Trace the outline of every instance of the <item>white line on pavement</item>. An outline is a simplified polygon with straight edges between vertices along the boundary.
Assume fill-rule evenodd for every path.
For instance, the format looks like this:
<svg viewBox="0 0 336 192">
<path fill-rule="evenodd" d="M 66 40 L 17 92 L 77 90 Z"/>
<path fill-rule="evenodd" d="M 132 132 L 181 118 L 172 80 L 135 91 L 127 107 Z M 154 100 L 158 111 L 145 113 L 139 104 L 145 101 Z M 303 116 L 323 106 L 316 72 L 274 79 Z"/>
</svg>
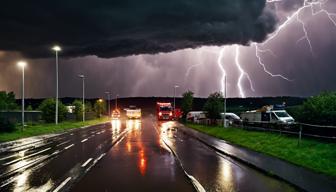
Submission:
<svg viewBox="0 0 336 192">
<path fill-rule="evenodd" d="M 65 150 L 70 148 L 74 146 L 74 144 L 72 144 L 64 148 Z"/>
<path fill-rule="evenodd" d="M 54 191 L 53 189 L 53 192 L 57 192 L 61 190 L 61 188 L 63 188 L 71 179 L 71 177 L 69 177 L 61 183 Z"/>
<path fill-rule="evenodd" d="M 92 159 L 93 158 L 89 158 L 86 162 L 81 165 L 81 167 L 85 167 Z"/>
<path fill-rule="evenodd" d="M 42 150 L 38 152 L 25 156 L 19 159 L 14 160 L 3 164 L 3 165 L 7 165 L 20 161 L 24 159 L 26 159 L 39 154 L 49 150 L 52 148 L 48 148 L 43 150 Z"/>
<path fill-rule="evenodd" d="M 88 139 L 87 137 L 85 140 L 84 138 L 81 142 L 83 143 L 87 141 Z"/>
</svg>

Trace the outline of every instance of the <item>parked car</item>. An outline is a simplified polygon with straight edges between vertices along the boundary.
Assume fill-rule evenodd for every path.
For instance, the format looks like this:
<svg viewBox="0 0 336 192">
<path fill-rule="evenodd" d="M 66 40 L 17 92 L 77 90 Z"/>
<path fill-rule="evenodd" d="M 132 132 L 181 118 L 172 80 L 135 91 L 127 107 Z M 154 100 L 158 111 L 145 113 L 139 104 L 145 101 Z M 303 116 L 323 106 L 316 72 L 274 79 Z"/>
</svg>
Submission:
<svg viewBox="0 0 336 192">
<path fill-rule="evenodd" d="M 239 125 L 243 122 L 242 121 L 239 116 L 234 113 L 228 112 L 229 113 L 225 113 L 225 118 L 226 122 L 230 125 L 237 124 L 235 125 Z M 224 116 L 224 113 L 221 113 L 221 117 L 223 120 Z"/>
</svg>

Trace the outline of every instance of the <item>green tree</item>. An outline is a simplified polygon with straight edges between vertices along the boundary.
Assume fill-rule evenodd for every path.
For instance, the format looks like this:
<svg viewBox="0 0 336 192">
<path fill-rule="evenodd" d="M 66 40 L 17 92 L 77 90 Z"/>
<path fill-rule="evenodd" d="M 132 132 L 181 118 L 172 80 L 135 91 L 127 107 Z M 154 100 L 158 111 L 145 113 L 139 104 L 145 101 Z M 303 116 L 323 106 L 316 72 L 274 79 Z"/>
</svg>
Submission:
<svg viewBox="0 0 336 192">
<path fill-rule="evenodd" d="M 100 99 L 96 101 L 94 105 L 94 110 L 96 113 L 97 117 L 101 117 L 103 113 L 104 114 L 106 111 L 106 104 L 104 100 Z"/>
<path fill-rule="evenodd" d="M 30 105 L 25 109 L 28 111 L 33 111 L 33 109 L 31 105 Z"/>
<path fill-rule="evenodd" d="M 5 91 L 1 91 L 0 94 L 0 110 L 14 110 L 18 108 L 18 105 L 16 104 L 15 95 L 13 92 L 6 93 Z"/>
<path fill-rule="evenodd" d="M 328 125 L 336 125 L 336 92 L 324 92 L 320 94 L 320 95 L 309 98 L 302 106 L 299 110 L 300 110 L 299 116 L 297 120 L 298 120 L 302 122 L 315 124 Z"/>
<path fill-rule="evenodd" d="M 55 121 L 55 114 L 56 104 L 55 99 L 45 99 L 41 104 L 38 109 L 42 111 L 42 119 L 46 121 L 47 123 L 51 123 Z M 61 101 L 59 101 L 58 104 L 58 118 L 59 122 L 65 120 L 67 111 L 66 107 L 65 107 Z"/>
<path fill-rule="evenodd" d="M 204 111 L 206 111 L 208 112 L 207 116 L 212 120 L 219 119 L 221 118 L 220 114 L 223 110 L 223 98 L 221 93 L 217 92 L 210 94 L 204 106 Z"/>
<path fill-rule="evenodd" d="M 82 120 L 83 116 L 83 105 L 82 101 L 78 100 L 76 100 L 72 103 L 74 105 L 72 106 L 76 106 L 75 107 L 74 113 L 76 117 L 76 120 Z"/>
<path fill-rule="evenodd" d="M 183 118 L 184 120 L 186 116 L 188 112 L 190 112 L 192 110 L 193 102 L 193 97 L 194 93 L 192 91 L 188 91 L 184 93 L 183 93 L 182 97 L 183 95 L 182 101 L 181 108 L 183 112 L 183 116 L 184 118 Z"/>
<path fill-rule="evenodd" d="M 88 112 L 92 112 L 93 111 L 92 104 L 92 103 L 88 101 L 86 102 L 85 103 L 85 111 Z"/>
</svg>

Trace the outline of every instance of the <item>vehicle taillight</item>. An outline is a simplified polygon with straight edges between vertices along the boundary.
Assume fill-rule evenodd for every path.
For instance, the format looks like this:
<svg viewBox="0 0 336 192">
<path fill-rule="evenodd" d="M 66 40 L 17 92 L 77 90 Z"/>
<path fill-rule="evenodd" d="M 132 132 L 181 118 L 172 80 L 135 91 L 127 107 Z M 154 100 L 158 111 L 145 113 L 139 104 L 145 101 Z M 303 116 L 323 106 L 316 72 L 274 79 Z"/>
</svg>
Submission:
<svg viewBox="0 0 336 192">
<path fill-rule="evenodd" d="M 159 116 L 162 116 L 162 112 L 159 112 Z"/>
</svg>

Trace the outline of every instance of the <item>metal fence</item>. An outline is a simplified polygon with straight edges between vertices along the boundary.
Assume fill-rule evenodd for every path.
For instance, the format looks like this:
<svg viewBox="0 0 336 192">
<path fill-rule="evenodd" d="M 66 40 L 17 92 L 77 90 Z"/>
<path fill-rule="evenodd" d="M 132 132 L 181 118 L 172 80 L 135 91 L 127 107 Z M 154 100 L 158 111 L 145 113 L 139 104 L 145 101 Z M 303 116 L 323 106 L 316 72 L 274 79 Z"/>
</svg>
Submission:
<svg viewBox="0 0 336 192">
<path fill-rule="evenodd" d="M 336 142 L 336 126 L 315 125 L 311 124 L 301 123 L 285 124 L 265 122 L 251 122 L 233 123 L 232 126 L 248 130 L 266 131 L 290 135 L 297 136 L 300 142 L 302 137 L 312 138 L 317 139 Z M 216 120 L 212 121 L 208 119 L 203 119 L 193 123 L 205 125 L 223 125 L 223 120 Z"/>
<path fill-rule="evenodd" d="M 266 122 L 250 122 L 248 123 L 243 123 L 237 126 L 244 129 L 264 131 L 277 132 L 281 134 L 297 135 L 300 143 L 300 141 L 302 137 L 312 138 L 317 139 L 333 141 L 336 141 L 336 126 L 315 125 L 311 124 L 301 123 L 297 123 L 286 125 L 288 124 L 277 124 Z"/>
</svg>

